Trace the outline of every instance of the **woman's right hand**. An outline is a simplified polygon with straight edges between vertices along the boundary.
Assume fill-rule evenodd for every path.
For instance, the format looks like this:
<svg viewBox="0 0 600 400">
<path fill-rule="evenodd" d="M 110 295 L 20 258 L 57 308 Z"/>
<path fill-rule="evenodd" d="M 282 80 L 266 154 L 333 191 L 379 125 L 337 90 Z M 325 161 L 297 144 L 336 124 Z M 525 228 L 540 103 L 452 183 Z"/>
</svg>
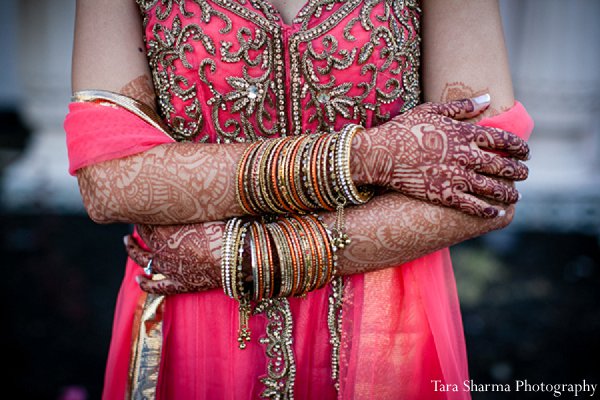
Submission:
<svg viewBox="0 0 600 400">
<path fill-rule="evenodd" d="M 493 217 L 504 214 L 502 208 L 492 205 L 483 199 L 489 199 L 506 204 L 515 203 L 520 196 L 510 181 L 526 180 L 529 170 L 520 160 L 527 160 L 529 156 L 529 147 L 522 139 L 510 133 L 494 128 L 481 126 L 461 121 L 478 115 L 489 106 L 489 94 L 472 99 L 459 100 L 447 103 L 426 103 L 418 106 L 386 123 L 356 135 L 357 144 L 352 147 L 358 149 L 369 178 L 369 183 L 385 187 L 434 204 L 453 207 L 469 214 L 484 217 Z"/>
</svg>

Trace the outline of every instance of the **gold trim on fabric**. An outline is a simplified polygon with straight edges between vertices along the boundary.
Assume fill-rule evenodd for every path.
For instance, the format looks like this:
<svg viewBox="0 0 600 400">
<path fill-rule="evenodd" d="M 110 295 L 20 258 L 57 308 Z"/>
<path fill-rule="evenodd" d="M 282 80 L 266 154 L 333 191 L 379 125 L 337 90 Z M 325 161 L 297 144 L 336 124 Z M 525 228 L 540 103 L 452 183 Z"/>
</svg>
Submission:
<svg viewBox="0 0 600 400">
<path fill-rule="evenodd" d="M 268 361 L 267 368 L 267 375 L 259 380 L 265 385 L 265 389 L 261 392 L 260 397 L 264 399 L 289 400 L 294 400 L 294 387 L 296 372 L 296 366 L 293 348 L 293 318 L 288 298 L 275 298 L 260 301 L 253 310 L 253 315 L 264 314 L 267 319 L 266 336 L 259 339 L 260 343 L 266 345 L 265 353 Z"/>
<path fill-rule="evenodd" d="M 104 90 L 84 90 L 73 93 L 72 100 L 74 102 L 80 102 L 107 103 L 118 106 L 130 112 L 160 131 L 167 136 L 171 137 L 168 129 L 158 114 L 149 106 L 130 97 L 113 92 Z"/>
<path fill-rule="evenodd" d="M 134 379 L 134 375 L 138 375 L 134 371 L 134 366 L 139 364 L 138 349 L 139 336 L 142 316 L 147 297 L 147 293 L 144 292 L 139 296 L 134 315 L 132 324 L 131 343 L 128 374 L 128 383 L 126 393 L 126 399 L 130 398 L 132 383 Z"/>
<path fill-rule="evenodd" d="M 336 389 L 339 393 L 340 351 L 342 331 L 343 301 L 344 283 L 343 278 L 338 276 L 331 281 L 331 291 L 329 297 L 327 320 L 330 338 L 331 347 L 331 365 L 332 369 L 331 374 Z"/>
<path fill-rule="evenodd" d="M 156 389 L 158 381 L 163 339 L 164 296 L 144 293 L 140 301 L 134 320 L 134 334 L 129 373 L 129 389 L 126 396 L 126 400 L 144 400 L 156 398 Z M 153 280 L 159 280 L 164 278 L 161 274 L 153 275 Z"/>
</svg>

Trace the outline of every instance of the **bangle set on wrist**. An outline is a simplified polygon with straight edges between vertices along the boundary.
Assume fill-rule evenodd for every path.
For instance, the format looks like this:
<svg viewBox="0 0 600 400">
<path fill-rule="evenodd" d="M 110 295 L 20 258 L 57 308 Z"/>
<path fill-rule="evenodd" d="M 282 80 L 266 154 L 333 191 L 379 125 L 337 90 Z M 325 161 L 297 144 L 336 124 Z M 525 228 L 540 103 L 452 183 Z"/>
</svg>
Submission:
<svg viewBox="0 0 600 400">
<path fill-rule="evenodd" d="M 359 190 L 352 180 L 350 169 L 350 155 L 354 134 L 363 129 L 360 125 L 348 124 L 342 131 L 328 134 L 314 134 L 295 137 L 286 137 L 265 141 L 255 142 L 248 147 L 242 156 L 237 168 L 236 195 L 239 204 L 246 213 L 252 215 L 298 213 L 305 213 L 316 209 L 335 210 L 338 206 L 340 196 L 349 204 L 357 205 L 366 203 L 372 196 L 372 192 Z"/>
<path fill-rule="evenodd" d="M 336 250 L 330 230 L 325 226 L 320 217 L 312 214 L 304 215 L 279 216 L 274 220 L 269 222 L 260 220 L 246 221 L 241 218 L 232 218 L 226 223 L 222 250 L 221 275 L 224 291 L 226 295 L 239 301 L 240 324 L 238 334 L 239 347 L 243 349 L 250 338 L 248 323 L 251 310 L 249 302 L 278 297 L 300 297 L 313 290 L 320 289 L 330 282 L 336 273 L 337 261 Z M 252 270 L 245 274 L 243 266 L 249 259 Z M 249 255 L 244 250 L 247 240 Z M 246 282 L 251 275 L 251 282 Z"/>
</svg>

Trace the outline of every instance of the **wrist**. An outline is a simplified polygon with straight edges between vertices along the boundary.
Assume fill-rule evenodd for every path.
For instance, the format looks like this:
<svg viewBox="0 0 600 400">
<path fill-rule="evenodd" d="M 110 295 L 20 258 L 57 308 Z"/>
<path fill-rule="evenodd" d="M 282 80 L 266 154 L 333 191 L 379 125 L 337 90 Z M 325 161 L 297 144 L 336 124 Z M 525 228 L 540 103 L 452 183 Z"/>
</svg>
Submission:
<svg viewBox="0 0 600 400">
<path fill-rule="evenodd" d="M 352 144 L 350 166 L 350 170 L 352 178 L 356 186 L 372 185 L 374 183 L 368 165 L 369 145 L 366 130 L 361 129 L 353 136 Z"/>
<path fill-rule="evenodd" d="M 377 186 L 388 187 L 390 182 L 391 166 L 394 163 L 386 149 L 386 144 L 379 141 L 386 136 L 386 124 L 375 127 L 362 130 L 356 133 L 352 143 L 351 164 L 351 171 L 354 182 L 358 186 Z"/>
</svg>

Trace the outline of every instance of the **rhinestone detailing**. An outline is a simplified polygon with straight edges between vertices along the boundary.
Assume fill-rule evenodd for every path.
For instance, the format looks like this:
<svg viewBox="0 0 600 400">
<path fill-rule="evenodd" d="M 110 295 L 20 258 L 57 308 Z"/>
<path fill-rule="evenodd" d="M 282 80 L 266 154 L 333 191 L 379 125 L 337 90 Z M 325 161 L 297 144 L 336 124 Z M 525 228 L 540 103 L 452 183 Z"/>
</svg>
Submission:
<svg viewBox="0 0 600 400">
<path fill-rule="evenodd" d="M 175 139 L 217 142 L 254 141 L 261 137 L 338 130 L 347 123 L 378 124 L 416 105 L 419 98 L 419 10 L 417 0 L 309 0 L 295 19 L 293 29 L 284 32 L 279 13 L 266 0 L 137 0 L 144 15 L 148 55 L 162 115 L 168 123 Z"/>
<path fill-rule="evenodd" d="M 272 399 L 285 400 L 294 398 L 294 385 L 296 370 L 295 360 L 292 346 L 293 342 L 292 333 L 293 320 L 289 302 L 286 298 L 280 298 L 260 301 L 254 310 L 254 314 L 264 313 L 268 320 L 266 331 L 266 336 L 260 339 L 261 343 L 266 345 L 266 353 L 268 361 L 266 377 L 261 378 L 261 382 L 265 385 L 265 389 L 261 394 L 261 398 Z"/>
<path fill-rule="evenodd" d="M 332 367 L 331 376 L 335 383 L 336 390 L 339 390 L 339 376 L 340 356 L 341 336 L 342 318 L 343 296 L 343 277 L 335 277 L 331 283 L 331 290 L 328 301 L 328 311 L 327 320 L 330 337 L 330 342 L 332 347 L 331 354 L 331 363 Z"/>
<path fill-rule="evenodd" d="M 247 97 L 252 100 L 256 98 L 258 95 L 258 89 L 256 86 L 252 85 L 251 84 L 248 88 L 247 93 Z"/>
<path fill-rule="evenodd" d="M 317 97 L 317 99 L 320 103 L 325 104 L 329 103 L 330 99 L 330 95 L 328 93 L 324 92 L 320 92 Z"/>
</svg>

